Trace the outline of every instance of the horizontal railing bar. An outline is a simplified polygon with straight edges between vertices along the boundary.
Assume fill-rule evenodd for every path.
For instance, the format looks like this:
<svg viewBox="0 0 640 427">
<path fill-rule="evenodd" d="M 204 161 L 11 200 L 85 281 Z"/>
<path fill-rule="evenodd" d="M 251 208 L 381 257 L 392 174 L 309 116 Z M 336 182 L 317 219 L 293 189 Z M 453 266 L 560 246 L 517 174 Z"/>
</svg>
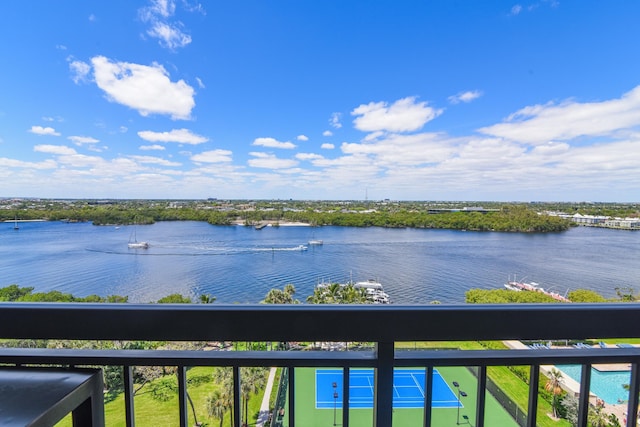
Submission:
<svg viewBox="0 0 640 427">
<path fill-rule="evenodd" d="M 429 366 L 437 366 L 441 364 L 448 366 L 484 366 L 548 364 L 581 364 L 587 362 L 593 364 L 613 364 L 618 363 L 627 364 L 640 359 L 640 347 L 638 348 L 612 348 L 572 349 L 518 350 L 424 350 L 396 351 L 394 366 L 405 367 L 424 366 L 426 360 Z"/>
<path fill-rule="evenodd" d="M 144 366 L 240 366 L 244 367 L 259 366 L 334 367 L 350 366 L 355 367 L 374 367 L 376 363 L 375 353 L 368 351 L 353 351 L 337 352 L 315 351 L 199 351 L 151 350 L 97 350 L 0 348 L 0 363 L 45 364 L 54 363 L 68 365 L 121 365 Z"/>
<path fill-rule="evenodd" d="M 552 339 L 621 338 L 638 336 L 637 326 L 640 322 L 640 306 L 636 304 L 565 304 L 453 305 L 402 306 L 394 305 L 237 305 L 199 304 L 104 304 L 82 303 L 12 303 L 0 303 L 0 322 L 3 326 L 1 338 L 30 339 L 68 339 L 186 341 L 213 340 L 224 341 L 372 341 L 379 342 L 429 340 L 440 341 L 518 339 Z"/>
<path fill-rule="evenodd" d="M 101 365 L 162 366 L 281 366 L 306 367 L 377 367 L 380 362 L 373 351 L 255 351 L 119 350 L 0 348 L 0 363 L 11 364 L 26 364 Z M 605 349 L 596 348 L 592 349 L 509 350 L 396 350 L 392 364 L 397 367 L 438 366 L 482 366 L 568 364 L 621 364 L 640 363 L 640 348 L 613 348 Z"/>
</svg>

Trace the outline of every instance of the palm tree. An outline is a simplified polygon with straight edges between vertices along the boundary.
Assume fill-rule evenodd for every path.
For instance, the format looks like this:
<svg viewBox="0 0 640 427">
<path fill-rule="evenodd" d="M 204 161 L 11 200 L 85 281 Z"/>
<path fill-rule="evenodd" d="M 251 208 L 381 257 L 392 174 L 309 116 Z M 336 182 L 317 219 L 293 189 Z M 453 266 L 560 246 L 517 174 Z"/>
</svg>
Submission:
<svg viewBox="0 0 640 427">
<path fill-rule="evenodd" d="M 251 394 L 255 394 L 265 387 L 265 368 L 257 367 L 251 367 L 247 368 L 243 368 L 241 372 L 241 385 L 240 385 L 244 408 L 244 424 L 248 426 L 248 404 Z"/>
<path fill-rule="evenodd" d="M 545 390 L 552 393 L 552 403 L 553 417 L 558 418 L 558 411 L 561 399 L 560 398 L 563 393 L 563 390 L 561 385 L 563 376 L 560 370 L 552 368 L 549 374 L 548 380 L 545 385 Z"/>
<path fill-rule="evenodd" d="M 294 296 L 296 292 L 294 285 L 290 284 L 286 284 L 283 290 L 277 289 L 271 289 L 267 294 L 264 299 L 261 303 L 268 304 L 298 304 L 299 302 Z"/>
<path fill-rule="evenodd" d="M 226 368 L 219 367 L 214 370 L 213 375 L 214 383 L 219 385 L 222 389 L 221 398 L 224 402 L 225 409 L 231 409 L 233 406 L 233 372 L 231 368 L 226 367 Z M 234 415 L 233 411 L 231 411 L 231 425 L 233 425 Z"/>
<path fill-rule="evenodd" d="M 201 303 L 204 304 L 210 304 L 214 303 L 217 298 L 216 297 L 209 294 L 201 294 L 199 297 Z"/>
<path fill-rule="evenodd" d="M 231 408 L 228 404 L 229 400 L 225 392 L 218 389 L 211 394 L 206 398 L 206 408 L 208 415 L 212 417 L 220 420 L 220 427 L 222 427 L 224 420 L 224 414 Z"/>
</svg>

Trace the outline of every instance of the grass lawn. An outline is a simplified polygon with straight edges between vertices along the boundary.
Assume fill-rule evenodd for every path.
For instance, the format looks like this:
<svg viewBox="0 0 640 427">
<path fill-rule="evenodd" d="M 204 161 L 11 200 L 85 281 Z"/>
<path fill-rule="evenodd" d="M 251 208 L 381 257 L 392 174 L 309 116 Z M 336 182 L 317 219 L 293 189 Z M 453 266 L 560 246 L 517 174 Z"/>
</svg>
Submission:
<svg viewBox="0 0 640 427">
<path fill-rule="evenodd" d="M 136 425 L 141 427 L 174 426 L 179 425 L 179 410 L 177 393 L 166 401 L 156 400 L 147 390 L 149 385 L 145 385 L 134 398 Z M 217 387 L 212 380 L 205 382 L 201 382 L 194 386 L 188 386 L 188 391 L 193 401 L 198 421 L 211 427 L 220 425 L 220 421 L 207 415 L 205 405 L 207 396 L 213 392 Z M 110 427 L 126 427 L 125 418 L 124 394 L 119 394 L 114 400 L 105 404 L 105 413 L 106 425 Z M 255 424 L 262 400 L 262 392 L 252 396 L 249 401 L 249 424 Z M 200 377 L 212 378 L 213 367 L 195 367 L 187 371 L 187 378 Z M 69 416 L 56 425 L 60 427 L 71 427 L 71 417 Z M 231 420 L 228 411 L 225 416 L 223 426 L 231 426 Z M 189 418 L 190 427 L 195 424 L 190 406 L 188 404 Z"/>
</svg>

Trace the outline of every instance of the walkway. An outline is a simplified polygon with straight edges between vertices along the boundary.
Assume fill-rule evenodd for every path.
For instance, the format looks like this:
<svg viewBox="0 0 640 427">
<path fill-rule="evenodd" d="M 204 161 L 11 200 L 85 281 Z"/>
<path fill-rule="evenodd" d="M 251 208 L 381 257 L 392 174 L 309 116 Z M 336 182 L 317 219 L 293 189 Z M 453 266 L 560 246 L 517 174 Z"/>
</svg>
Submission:
<svg viewBox="0 0 640 427">
<path fill-rule="evenodd" d="M 265 390 L 257 421 L 255 425 L 258 427 L 263 427 L 265 423 L 268 419 L 270 411 L 269 402 L 275 376 L 277 368 L 271 367 Z"/>
</svg>

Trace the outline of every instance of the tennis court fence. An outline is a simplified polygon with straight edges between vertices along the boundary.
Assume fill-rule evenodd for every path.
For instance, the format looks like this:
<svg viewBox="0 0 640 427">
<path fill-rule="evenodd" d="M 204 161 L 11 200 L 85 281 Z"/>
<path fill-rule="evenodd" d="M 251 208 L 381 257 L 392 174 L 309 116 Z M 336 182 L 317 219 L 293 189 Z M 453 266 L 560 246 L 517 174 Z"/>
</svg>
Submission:
<svg viewBox="0 0 640 427">
<path fill-rule="evenodd" d="M 489 377 L 487 375 L 486 382 L 486 389 L 515 421 L 520 427 L 527 427 L 527 413 L 502 390 L 502 388 Z M 477 379 L 478 375 L 478 367 L 468 367 L 469 370 Z"/>
</svg>

